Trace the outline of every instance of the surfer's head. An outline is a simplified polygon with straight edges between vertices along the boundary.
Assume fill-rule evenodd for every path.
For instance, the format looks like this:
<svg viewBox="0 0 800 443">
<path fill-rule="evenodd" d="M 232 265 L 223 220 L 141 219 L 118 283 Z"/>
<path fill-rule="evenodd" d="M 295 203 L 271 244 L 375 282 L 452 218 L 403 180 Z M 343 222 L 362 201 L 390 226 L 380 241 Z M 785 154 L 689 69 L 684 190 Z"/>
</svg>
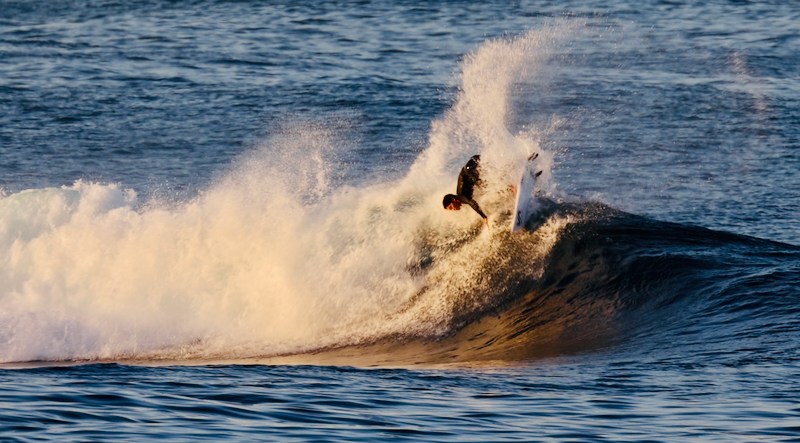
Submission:
<svg viewBox="0 0 800 443">
<path fill-rule="evenodd" d="M 443 203 L 443 207 L 448 210 L 460 210 L 461 202 L 458 197 L 452 194 L 448 194 L 444 196 Z"/>
</svg>

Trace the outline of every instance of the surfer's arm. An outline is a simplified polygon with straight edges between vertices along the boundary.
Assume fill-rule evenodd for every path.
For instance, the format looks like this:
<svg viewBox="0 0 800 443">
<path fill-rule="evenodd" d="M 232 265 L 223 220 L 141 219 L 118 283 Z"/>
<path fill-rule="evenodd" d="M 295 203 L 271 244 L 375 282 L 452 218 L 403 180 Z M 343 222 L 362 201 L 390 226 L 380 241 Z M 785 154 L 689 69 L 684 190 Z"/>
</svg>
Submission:
<svg viewBox="0 0 800 443">
<path fill-rule="evenodd" d="M 479 214 L 484 220 L 487 224 L 488 227 L 488 217 L 483 213 L 478 204 L 475 200 L 471 199 L 468 199 L 462 196 L 459 196 L 459 199 L 463 202 L 467 204 Z"/>
</svg>

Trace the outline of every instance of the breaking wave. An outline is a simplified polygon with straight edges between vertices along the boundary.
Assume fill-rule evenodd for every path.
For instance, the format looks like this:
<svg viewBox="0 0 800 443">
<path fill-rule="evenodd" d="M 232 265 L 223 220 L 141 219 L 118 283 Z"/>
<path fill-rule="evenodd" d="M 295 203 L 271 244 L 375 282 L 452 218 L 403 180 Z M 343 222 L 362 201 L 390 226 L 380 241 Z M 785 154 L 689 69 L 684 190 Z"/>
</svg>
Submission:
<svg viewBox="0 0 800 443">
<path fill-rule="evenodd" d="M 489 41 L 463 59 L 459 93 L 451 109 L 432 125 L 428 147 L 401 179 L 353 187 L 334 185 L 331 178 L 341 140 L 331 124 L 289 124 L 240 159 L 217 181 L 191 200 L 175 204 L 153 198 L 145 201 L 121 185 L 77 182 L 68 187 L 27 190 L 0 198 L 0 362 L 102 360 L 155 362 L 160 361 L 235 360 L 295 356 L 322 362 L 406 363 L 525 359 L 603 347 L 648 329 L 695 295 L 729 291 L 740 281 L 724 279 L 738 269 L 737 280 L 750 278 L 727 250 L 763 256 L 783 279 L 778 284 L 797 284 L 797 250 L 789 246 L 647 220 L 594 203 L 564 203 L 552 179 L 553 156 L 537 143 L 547 128 L 512 133 L 508 128 L 515 84 L 532 81 L 571 27 L 559 25 L 517 37 Z M 491 230 L 471 211 L 442 211 L 441 195 L 453 191 L 459 168 L 474 153 L 481 153 L 486 187 L 479 199 L 490 215 Z M 541 211 L 529 220 L 526 232 L 509 234 L 512 186 L 526 157 L 538 151 L 541 175 L 536 192 Z M 707 294 L 700 308 L 720 301 Z"/>
</svg>

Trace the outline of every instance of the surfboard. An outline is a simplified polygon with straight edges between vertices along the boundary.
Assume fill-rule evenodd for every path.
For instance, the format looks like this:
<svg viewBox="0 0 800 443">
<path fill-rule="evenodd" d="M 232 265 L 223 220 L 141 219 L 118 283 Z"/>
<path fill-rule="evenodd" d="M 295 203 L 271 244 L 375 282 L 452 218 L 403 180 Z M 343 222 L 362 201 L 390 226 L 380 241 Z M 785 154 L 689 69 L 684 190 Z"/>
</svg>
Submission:
<svg viewBox="0 0 800 443">
<path fill-rule="evenodd" d="M 527 159 L 522 174 L 516 188 L 516 198 L 513 215 L 511 231 L 516 232 L 523 228 L 529 216 L 532 215 L 534 205 L 532 196 L 536 181 L 541 172 L 537 173 L 533 163 L 539 155 L 535 153 Z"/>
</svg>

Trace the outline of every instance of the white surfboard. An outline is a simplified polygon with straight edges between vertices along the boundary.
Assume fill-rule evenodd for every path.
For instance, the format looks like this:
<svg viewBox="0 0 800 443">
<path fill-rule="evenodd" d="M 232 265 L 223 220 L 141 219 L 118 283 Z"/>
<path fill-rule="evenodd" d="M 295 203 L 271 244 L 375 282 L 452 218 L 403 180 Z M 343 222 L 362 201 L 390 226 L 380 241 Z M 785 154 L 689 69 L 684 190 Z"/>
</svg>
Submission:
<svg viewBox="0 0 800 443">
<path fill-rule="evenodd" d="M 533 191 L 539 174 L 534 166 L 534 161 L 539 155 L 534 153 L 527 161 L 523 169 L 522 175 L 517 185 L 516 200 L 513 215 L 511 232 L 516 232 L 522 229 L 535 208 L 533 201 Z"/>
</svg>

